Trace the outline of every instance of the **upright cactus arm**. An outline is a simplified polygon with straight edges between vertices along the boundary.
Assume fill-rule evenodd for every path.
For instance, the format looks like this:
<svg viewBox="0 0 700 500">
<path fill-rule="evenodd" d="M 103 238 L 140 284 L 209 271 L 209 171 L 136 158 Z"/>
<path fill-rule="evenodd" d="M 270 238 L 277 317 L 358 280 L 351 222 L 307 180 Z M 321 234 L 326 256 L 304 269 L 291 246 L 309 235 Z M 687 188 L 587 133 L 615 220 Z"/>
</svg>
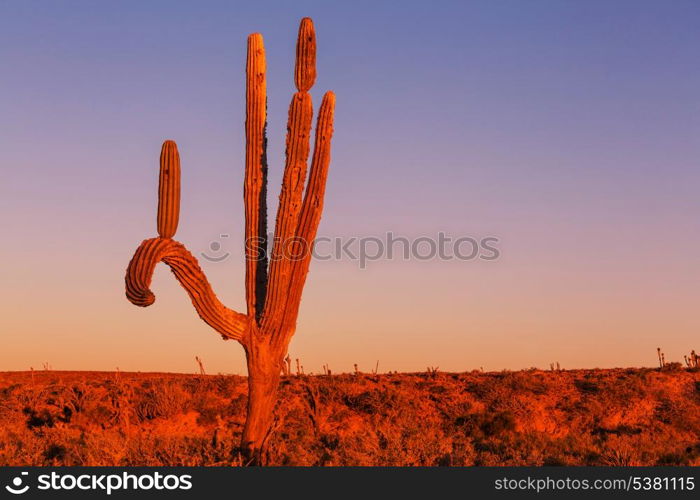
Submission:
<svg viewBox="0 0 700 500">
<path fill-rule="evenodd" d="M 266 61 L 262 35 L 255 33 L 248 37 L 246 72 L 246 147 L 244 193 L 245 217 L 246 284 L 247 315 L 257 321 L 262 314 L 266 292 L 267 276 L 266 234 L 267 230 L 266 195 L 267 172 L 266 149 Z"/>
<path fill-rule="evenodd" d="M 199 316 L 226 339 L 242 340 L 248 322 L 247 317 L 224 306 L 218 299 L 194 256 L 180 243 L 174 240 L 163 238 L 153 238 L 144 241 L 139 247 L 129 264 L 126 275 L 126 295 L 129 301 L 138 306 L 146 307 L 154 303 L 155 297 L 150 288 L 155 266 L 162 261 L 169 266 L 177 279 L 189 295 Z"/>
<path fill-rule="evenodd" d="M 163 144 L 160 159 L 159 194 L 158 201 L 157 224 L 158 234 L 163 238 L 171 238 L 175 235 L 177 228 L 179 219 L 180 197 L 180 159 L 175 141 L 167 140 Z"/>
<path fill-rule="evenodd" d="M 315 64 L 316 42 L 313 24 L 309 18 L 304 18 L 300 25 L 298 34 L 294 80 L 298 90 L 293 96 L 289 109 L 286 145 L 286 161 L 277 215 L 268 286 L 263 315 L 263 328 L 276 332 L 283 320 L 284 308 L 289 290 L 293 265 L 296 257 L 292 252 L 296 246 L 294 242 L 302 204 L 310 145 L 310 135 L 313 112 L 312 100 L 308 91 L 312 87 L 316 75 Z"/>
<path fill-rule="evenodd" d="M 308 185 L 306 189 L 296 232 L 294 255 L 303 256 L 293 262 L 289 291 L 286 298 L 284 324 L 287 330 L 293 334 L 297 319 L 302 294 L 312 255 L 312 246 L 317 234 L 323 208 L 326 183 L 330 161 L 331 142 L 333 131 L 335 100 L 335 94 L 329 90 L 324 96 L 319 112 L 315 134 L 314 152 L 311 164 Z"/>
</svg>

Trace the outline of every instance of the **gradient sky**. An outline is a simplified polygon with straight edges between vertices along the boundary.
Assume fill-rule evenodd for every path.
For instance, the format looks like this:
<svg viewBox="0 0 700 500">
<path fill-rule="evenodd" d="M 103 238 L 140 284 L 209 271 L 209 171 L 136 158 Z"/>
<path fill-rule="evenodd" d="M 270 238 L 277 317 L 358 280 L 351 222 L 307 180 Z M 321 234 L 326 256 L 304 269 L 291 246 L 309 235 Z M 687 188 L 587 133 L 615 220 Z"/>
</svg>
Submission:
<svg viewBox="0 0 700 500">
<path fill-rule="evenodd" d="M 229 307 L 244 310 L 243 247 L 244 75 L 246 35 L 256 31 L 264 34 L 268 60 L 270 198 L 273 214 L 281 176 L 287 108 L 293 89 L 293 53 L 299 18 L 314 18 L 319 46 L 315 105 L 327 88 L 337 92 L 336 131 L 322 235 L 377 236 L 389 231 L 413 237 L 438 233 L 499 237 L 502 258 L 494 262 L 378 261 L 361 271 L 352 261 L 313 261 L 291 352 L 309 371 L 320 372 L 324 362 L 334 371 L 369 370 L 424 370 L 427 365 L 453 370 L 545 367 L 558 360 L 564 368 L 654 365 L 658 345 L 672 361 L 699 347 L 700 167 L 700 2 L 639 1 L 327 2 L 25 2 L 17 0 L 0 3 L 0 229 L 0 370 L 21 370 L 47 362 L 57 369 L 196 371 L 195 354 L 201 356 L 209 372 L 245 373 L 243 350 L 234 342 L 225 343 L 198 318 L 187 297 L 165 266 L 159 266 L 153 286 L 158 301 L 147 310 L 132 306 L 124 296 L 123 274 L 140 240 L 155 235 L 158 154 L 164 138 L 177 140 L 182 158 L 183 197 L 178 238 L 198 255 L 223 233 L 232 235 L 222 247 L 233 255 L 222 263 L 201 262 L 217 294 Z"/>
</svg>

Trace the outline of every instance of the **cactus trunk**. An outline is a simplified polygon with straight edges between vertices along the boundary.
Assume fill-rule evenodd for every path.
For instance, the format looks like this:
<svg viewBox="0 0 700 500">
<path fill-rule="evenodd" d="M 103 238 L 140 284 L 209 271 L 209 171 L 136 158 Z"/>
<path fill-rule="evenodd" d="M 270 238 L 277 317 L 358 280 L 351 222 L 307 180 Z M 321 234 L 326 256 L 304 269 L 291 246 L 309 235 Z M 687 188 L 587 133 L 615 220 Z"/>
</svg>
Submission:
<svg viewBox="0 0 700 500">
<path fill-rule="evenodd" d="M 265 446 L 273 425 L 273 412 L 277 398 L 278 387 L 280 381 L 284 352 L 269 343 L 264 337 L 257 342 L 252 342 L 246 350 L 246 354 L 248 373 L 248 393 L 247 416 L 241 440 L 241 451 L 248 465 L 260 465 L 265 463 L 264 456 Z"/>
</svg>

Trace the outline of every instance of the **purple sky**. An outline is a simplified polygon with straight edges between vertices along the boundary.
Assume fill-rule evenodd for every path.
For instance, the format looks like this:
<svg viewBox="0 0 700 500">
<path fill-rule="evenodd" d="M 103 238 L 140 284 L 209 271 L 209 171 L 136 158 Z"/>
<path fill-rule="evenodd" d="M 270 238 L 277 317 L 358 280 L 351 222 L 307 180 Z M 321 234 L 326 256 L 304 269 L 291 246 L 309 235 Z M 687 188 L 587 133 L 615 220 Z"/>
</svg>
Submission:
<svg viewBox="0 0 700 500">
<path fill-rule="evenodd" d="M 0 222 L 4 243 L 0 252 L 0 370 L 38 368 L 46 360 L 59 369 L 196 370 L 194 355 L 202 356 L 210 372 L 244 372 L 242 349 L 221 339 L 198 319 L 186 296 L 164 267 L 153 282 L 158 302 L 146 311 L 131 306 L 123 296 L 123 273 L 139 241 L 155 234 L 157 164 L 161 141 L 176 139 L 182 159 L 183 200 L 178 237 L 197 255 L 225 233 L 222 249 L 233 255 L 222 263 L 201 262 L 218 294 L 230 307 L 244 310 L 242 202 L 245 38 L 251 31 L 264 34 L 268 60 L 270 201 L 273 214 L 281 177 L 287 107 L 293 91 L 292 71 L 296 31 L 300 17 L 313 17 L 318 39 L 318 80 L 312 92 L 316 106 L 327 88 L 337 93 L 336 131 L 322 232 L 326 236 L 381 236 L 388 231 L 414 238 L 443 231 L 455 236 L 496 236 L 502 256 L 495 262 L 376 261 L 361 271 L 353 261 L 314 261 L 290 353 L 314 372 L 327 362 L 334 371 L 351 371 L 353 362 L 369 370 L 378 358 L 384 370 L 423 370 L 428 365 L 450 370 L 544 367 L 557 360 L 565 367 L 654 365 L 657 345 L 674 361 L 695 347 L 698 337 L 700 137 L 700 2 L 619 1 L 349 2 L 3 2 L 0 6 Z"/>
</svg>

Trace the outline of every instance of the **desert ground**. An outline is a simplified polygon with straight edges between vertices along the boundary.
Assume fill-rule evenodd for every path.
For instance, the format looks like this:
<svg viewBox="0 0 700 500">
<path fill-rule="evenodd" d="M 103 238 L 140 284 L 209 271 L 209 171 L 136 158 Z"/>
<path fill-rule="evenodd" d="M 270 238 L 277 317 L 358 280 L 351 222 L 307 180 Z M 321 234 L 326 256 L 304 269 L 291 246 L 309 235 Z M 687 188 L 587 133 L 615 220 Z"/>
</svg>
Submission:
<svg viewBox="0 0 700 500">
<path fill-rule="evenodd" d="M 381 466 L 652 465 L 700 465 L 700 371 L 673 365 L 662 369 L 640 368 L 547 371 L 537 370 L 490 372 L 357 374 L 285 376 L 282 381 L 275 423 L 265 459 L 268 465 Z M 32 372 L 0 372 L 0 466 L 11 465 L 197 465 L 216 466 L 243 465 L 236 447 L 241 436 L 247 393 L 245 376 L 145 373 L 36 371 Z"/>
</svg>

